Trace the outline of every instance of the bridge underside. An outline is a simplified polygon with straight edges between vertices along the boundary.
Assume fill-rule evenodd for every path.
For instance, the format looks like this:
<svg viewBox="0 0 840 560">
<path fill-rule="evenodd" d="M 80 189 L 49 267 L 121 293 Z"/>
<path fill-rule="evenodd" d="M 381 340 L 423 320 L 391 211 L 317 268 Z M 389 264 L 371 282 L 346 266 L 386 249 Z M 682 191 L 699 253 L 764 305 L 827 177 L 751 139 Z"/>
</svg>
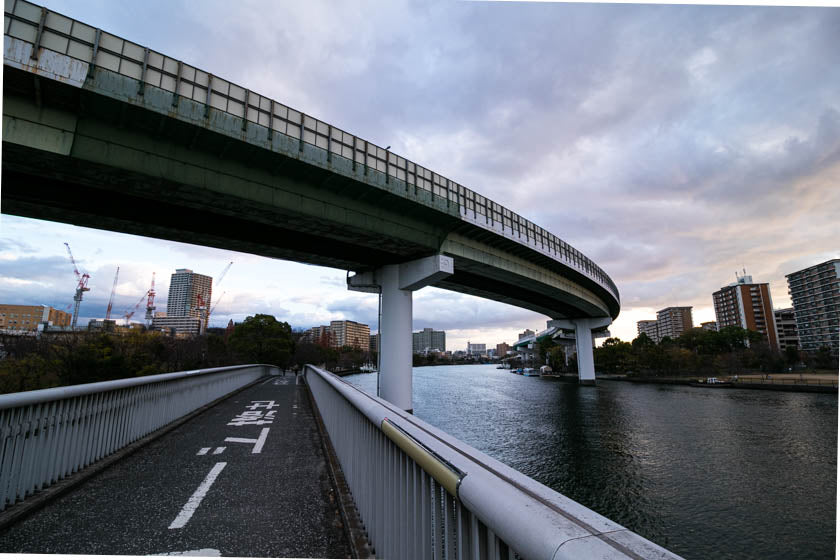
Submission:
<svg viewBox="0 0 840 560">
<path fill-rule="evenodd" d="M 332 171 L 306 162 L 311 146 L 301 146 L 300 158 L 291 157 L 144 107 L 33 75 L 4 66 L 4 120 L 2 209 L 4 213 L 245 252 L 269 257 L 356 271 L 370 269 L 441 253 L 455 257 L 455 273 L 436 286 L 530 309 L 554 318 L 617 315 L 618 306 L 587 278 L 520 244 L 461 221 L 457 206 L 433 197 L 433 208 L 419 205 L 402 183 L 373 186 L 366 170 L 360 169 Z M 96 70 L 94 80 L 99 87 L 116 79 L 105 70 Z"/>
</svg>

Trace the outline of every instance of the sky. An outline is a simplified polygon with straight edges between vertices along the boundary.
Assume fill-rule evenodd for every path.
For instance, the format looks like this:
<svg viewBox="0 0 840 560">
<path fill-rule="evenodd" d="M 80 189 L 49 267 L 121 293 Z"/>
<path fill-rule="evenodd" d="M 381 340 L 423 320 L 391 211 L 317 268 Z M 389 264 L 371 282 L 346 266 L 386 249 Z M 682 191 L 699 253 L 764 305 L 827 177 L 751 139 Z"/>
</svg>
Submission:
<svg viewBox="0 0 840 560">
<path fill-rule="evenodd" d="M 636 337 L 636 320 L 655 318 L 656 311 L 669 306 L 694 306 L 694 323 L 713 320 L 712 293 L 735 280 L 742 268 L 757 282 L 769 282 L 775 308 L 791 306 L 784 275 L 840 255 L 840 8 L 422 1 L 300 2 L 230 2 L 41 0 L 49 8 L 198 67 L 351 132 L 452 179 L 509 208 L 559 236 L 599 264 L 619 288 L 623 309 L 609 331 L 626 341 Z M 4 215 L 0 215 L 0 303 L 47 304 L 64 310 L 72 301 L 76 280 L 63 243 L 68 241 L 81 268 L 91 276 L 78 321 L 104 317 L 117 265 L 120 269 L 113 315 L 122 316 L 142 298 L 155 271 L 158 310 L 164 310 L 170 275 L 179 267 L 218 278 L 229 261 L 234 263 L 221 284 L 214 284 L 213 327 L 267 312 L 299 329 L 347 318 L 377 327 L 377 296 L 346 290 L 346 271 L 304 265 L 227 251 Z M 432 287 L 414 293 L 414 327 L 447 330 L 447 350 L 465 349 L 467 343 L 512 343 L 524 328 L 544 329 L 545 315 Z"/>
</svg>

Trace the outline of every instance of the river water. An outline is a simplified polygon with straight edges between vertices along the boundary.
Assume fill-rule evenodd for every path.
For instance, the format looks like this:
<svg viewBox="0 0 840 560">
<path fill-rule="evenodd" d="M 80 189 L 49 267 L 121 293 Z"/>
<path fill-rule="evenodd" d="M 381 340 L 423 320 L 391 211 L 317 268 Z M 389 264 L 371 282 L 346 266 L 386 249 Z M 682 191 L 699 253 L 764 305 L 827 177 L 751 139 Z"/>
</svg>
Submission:
<svg viewBox="0 0 840 560">
<path fill-rule="evenodd" d="M 425 421 L 687 559 L 730 558 L 782 559 L 795 558 L 834 558 L 835 549 L 838 399 L 836 395 L 735 389 L 712 389 L 599 380 L 598 387 L 581 387 L 572 383 L 515 375 L 490 365 L 414 367 L 414 413 Z M 359 374 L 344 379 L 376 395 L 376 374 Z"/>
</svg>

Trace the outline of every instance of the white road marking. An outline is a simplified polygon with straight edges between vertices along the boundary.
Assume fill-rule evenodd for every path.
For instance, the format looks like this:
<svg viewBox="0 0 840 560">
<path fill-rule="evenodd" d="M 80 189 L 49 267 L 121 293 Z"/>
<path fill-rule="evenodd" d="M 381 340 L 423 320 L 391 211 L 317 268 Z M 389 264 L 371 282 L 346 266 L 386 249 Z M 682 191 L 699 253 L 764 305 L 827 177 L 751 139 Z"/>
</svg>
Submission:
<svg viewBox="0 0 840 560">
<path fill-rule="evenodd" d="M 227 464 L 224 462 L 218 462 L 211 470 L 204 480 L 189 499 L 173 522 L 170 524 L 169 529 L 176 529 L 183 528 L 187 523 L 195 512 L 217 477 Z"/>
<path fill-rule="evenodd" d="M 220 550 L 208 548 L 209 549 L 201 549 L 197 550 L 168 552 L 156 554 L 151 554 L 146 556 L 189 556 L 212 557 L 220 557 L 221 555 Z"/>
<path fill-rule="evenodd" d="M 202 448 L 198 451 L 197 455 L 205 455 L 211 448 L 207 447 L 209 448 Z"/>
<path fill-rule="evenodd" d="M 149 556 L 189 556 L 212 557 L 220 557 L 222 553 L 217 549 L 204 549 L 185 551 L 177 551 L 146 555 Z"/>
<path fill-rule="evenodd" d="M 270 429 L 268 428 L 263 428 L 260 435 L 257 439 L 249 438 L 239 438 L 231 437 L 225 438 L 225 442 L 244 443 L 255 443 L 254 447 L 251 452 L 255 454 L 261 453 L 263 447 Z"/>
<path fill-rule="evenodd" d="M 213 455 L 217 455 L 222 453 L 226 448 L 227 447 L 218 447 L 214 450 Z"/>
</svg>

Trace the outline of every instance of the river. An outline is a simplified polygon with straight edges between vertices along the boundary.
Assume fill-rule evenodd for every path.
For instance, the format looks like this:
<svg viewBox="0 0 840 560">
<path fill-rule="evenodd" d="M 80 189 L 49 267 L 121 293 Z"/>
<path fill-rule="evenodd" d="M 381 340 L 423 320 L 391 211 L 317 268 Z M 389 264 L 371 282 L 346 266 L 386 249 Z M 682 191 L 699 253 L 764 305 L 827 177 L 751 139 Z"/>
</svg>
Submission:
<svg viewBox="0 0 840 560">
<path fill-rule="evenodd" d="M 599 380 L 597 388 L 517 375 L 488 365 L 414 367 L 414 413 L 422 419 L 542 483 L 688 559 L 727 558 L 783 559 L 794 558 L 834 558 L 835 550 L 838 401 L 837 395 L 736 389 L 712 389 Z M 376 394 L 376 374 L 359 374 L 344 378 L 369 393 Z"/>
</svg>

